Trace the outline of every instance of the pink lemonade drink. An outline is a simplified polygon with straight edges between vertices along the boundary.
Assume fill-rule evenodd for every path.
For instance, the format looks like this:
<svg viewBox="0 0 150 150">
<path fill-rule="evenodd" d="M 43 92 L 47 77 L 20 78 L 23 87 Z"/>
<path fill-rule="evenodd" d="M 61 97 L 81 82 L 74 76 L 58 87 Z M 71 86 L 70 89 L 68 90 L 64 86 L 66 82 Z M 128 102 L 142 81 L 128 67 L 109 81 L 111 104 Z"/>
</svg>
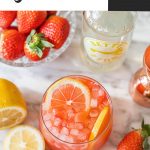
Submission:
<svg viewBox="0 0 150 150">
<path fill-rule="evenodd" d="M 109 96 L 106 90 L 96 81 L 88 77 L 82 76 L 68 76 L 58 80 L 51 85 L 46 92 L 43 98 L 43 101 L 41 106 L 40 117 L 40 129 L 50 150 L 99 150 L 101 146 L 105 143 L 109 136 L 111 132 L 112 126 L 112 104 Z"/>
</svg>

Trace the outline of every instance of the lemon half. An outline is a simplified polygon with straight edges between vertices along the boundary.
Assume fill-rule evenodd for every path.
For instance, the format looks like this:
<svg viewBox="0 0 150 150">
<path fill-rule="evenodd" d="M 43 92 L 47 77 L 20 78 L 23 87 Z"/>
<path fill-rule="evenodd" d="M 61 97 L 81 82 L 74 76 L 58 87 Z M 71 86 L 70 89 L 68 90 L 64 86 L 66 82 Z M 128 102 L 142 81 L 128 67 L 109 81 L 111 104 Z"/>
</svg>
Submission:
<svg viewBox="0 0 150 150">
<path fill-rule="evenodd" d="M 26 106 L 25 101 L 21 93 L 17 87 L 11 82 L 5 79 L 0 78 L 0 130 L 9 128 L 21 123 L 22 122 L 23 122 L 26 117 L 27 113 L 27 109 Z"/>
</svg>

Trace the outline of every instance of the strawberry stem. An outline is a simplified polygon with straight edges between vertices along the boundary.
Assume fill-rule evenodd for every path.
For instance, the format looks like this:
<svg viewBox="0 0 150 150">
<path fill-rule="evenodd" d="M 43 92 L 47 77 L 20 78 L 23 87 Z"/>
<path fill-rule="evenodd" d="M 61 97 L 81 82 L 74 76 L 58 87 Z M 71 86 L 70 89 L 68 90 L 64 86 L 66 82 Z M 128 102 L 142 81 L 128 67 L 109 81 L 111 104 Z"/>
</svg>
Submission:
<svg viewBox="0 0 150 150">
<path fill-rule="evenodd" d="M 43 56 L 43 50 L 46 48 L 52 48 L 53 46 L 52 44 L 48 42 L 44 36 L 44 34 L 40 33 L 36 33 L 36 31 L 34 30 L 32 30 L 29 36 L 28 36 L 26 41 L 31 51 L 36 53 L 40 58 Z"/>
</svg>

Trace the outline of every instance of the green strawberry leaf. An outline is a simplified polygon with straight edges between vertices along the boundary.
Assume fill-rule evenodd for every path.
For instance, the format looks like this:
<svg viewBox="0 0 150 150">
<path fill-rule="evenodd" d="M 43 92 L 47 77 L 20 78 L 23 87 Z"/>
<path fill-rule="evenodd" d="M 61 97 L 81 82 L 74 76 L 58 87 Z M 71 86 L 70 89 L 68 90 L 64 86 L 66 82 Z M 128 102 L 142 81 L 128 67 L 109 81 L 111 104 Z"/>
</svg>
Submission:
<svg viewBox="0 0 150 150">
<path fill-rule="evenodd" d="M 47 41 L 43 40 L 41 40 L 41 44 L 42 43 L 44 47 L 50 47 L 50 48 L 54 46 L 54 45 Z"/>
<path fill-rule="evenodd" d="M 148 136 L 150 136 L 150 124 L 145 124 L 143 128 L 143 129 L 147 131 Z"/>
<path fill-rule="evenodd" d="M 150 147 L 149 138 L 146 138 L 143 143 L 143 149 L 146 150 L 150 150 Z"/>
<path fill-rule="evenodd" d="M 32 38 L 30 35 L 29 35 L 26 40 L 28 44 L 29 44 Z"/>
<path fill-rule="evenodd" d="M 29 46 L 31 49 L 35 49 L 36 48 L 36 44 L 34 43 L 30 43 Z"/>
<path fill-rule="evenodd" d="M 36 53 L 40 58 L 43 56 L 43 52 L 42 52 L 45 47 L 46 47 L 50 48 L 54 46 L 49 42 L 45 40 L 47 39 L 44 38 L 44 34 L 40 33 L 36 33 L 36 31 L 34 30 L 32 30 L 28 38 L 28 44 L 30 48 L 31 50 L 32 48 L 32 51 Z"/>
<path fill-rule="evenodd" d="M 143 140 L 143 150 L 150 150 L 150 124 L 145 124 L 144 122 L 144 118 L 142 121 L 142 126 L 141 124 L 142 127 L 141 134 L 144 139 Z"/>
<path fill-rule="evenodd" d="M 41 44 L 41 40 L 39 44 L 38 45 L 38 49 L 39 47 L 42 51 L 44 47 L 42 43 Z"/>
<path fill-rule="evenodd" d="M 44 38 L 44 34 L 42 33 L 38 33 L 37 36 L 42 38 L 43 36 Z"/>
<path fill-rule="evenodd" d="M 148 138 L 146 137 L 150 136 L 150 124 L 145 124 L 144 122 L 144 118 L 142 121 L 142 126 L 141 124 L 142 128 L 142 135 L 144 138 Z"/>
<path fill-rule="evenodd" d="M 145 125 L 144 120 L 143 118 L 141 126 L 142 128 L 142 133 L 144 137 L 146 137 L 150 136 L 150 124 L 146 124 Z"/>
<path fill-rule="evenodd" d="M 142 121 L 141 127 L 144 128 L 144 117 Z"/>
<path fill-rule="evenodd" d="M 28 44 L 31 42 L 32 37 L 36 32 L 36 30 L 32 30 L 28 36 L 26 40 Z"/>
<path fill-rule="evenodd" d="M 148 133 L 147 130 L 143 129 L 142 130 L 141 134 L 142 132 L 142 136 L 144 139 L 148 137 Z"/>
<path fill-rule="evenodd" d="M 33 29 L 30 34 L 31 38 L 36 32 L 36 30 Z"/>
<path fill-rule="evenodd" d="M 38 47 L 36 47 L 36 53 L 40 58 L 44 55 L 43 54 L 42 50 Z"/>
</svg>

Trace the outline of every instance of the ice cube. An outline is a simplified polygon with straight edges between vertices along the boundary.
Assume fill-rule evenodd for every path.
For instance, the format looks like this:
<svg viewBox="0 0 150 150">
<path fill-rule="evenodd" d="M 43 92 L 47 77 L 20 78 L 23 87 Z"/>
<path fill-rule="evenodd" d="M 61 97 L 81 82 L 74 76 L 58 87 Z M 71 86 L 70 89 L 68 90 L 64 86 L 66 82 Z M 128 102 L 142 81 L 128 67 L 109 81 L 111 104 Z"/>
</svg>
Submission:
<svg viewBox="0 0 150 150">
<path fill-rule="evenodd" d="M 82 142 L 86 142 L 87 141 L 89 137 L 90 131 L 88 128 L 84 128 L 81 132 L 80 130 L 80 136 L 77 138 Z"/>
<path fill-rule="evenodd" d="M 52 118 L 52 114 L 48 113 L 43 116 L 44 121 L 48 121 L 49 120 Z"/>
<path fill-rule="evenodd" d="M 87 121 L 88 113 L 84 111 L 82 112 L 76 113 L 76 114 L 74 118 L 74 122 L 78 123 L 76 122 L 80 123 L 79 122 L 81 123 L 85 123 L 86 119 Z"/>
<path fill-rule="evenodd" d="M 66 142 L 73 143 L 74 143 L 74 138 L 70 135 L 66 138 Z"/>
<path fill-rule="evenodd" d="M 94 125 L 97 118 L 91 118 L 88 122 L 88 128 L 91 129 L 92 129 Z"/>
<path fill-rule="evenodd" d="M 97 117 L 99 112 L 98 111 L 97 109 L 93 109 L 91 110 L 89 115 L 91 116 L 89 117 Z"/>
<path fill-rule="evenodd" d="M 83 142 L 87 139 L 87 135 L 81 132 L 79 137 L 77 138 L 82 142 Z"/>
<path fill-rule="evenodd" d="M 85 126 L 81 123 L 77 123 L 71 122 L 72 123 L 68 123 L 67 126 L 68 128 L 73 129 L 73 128 L 78 129 L 83 129 L 84 127 Z"/>
<path fill-rule="evenodd" d="M 66 141 L 67 137 L 66 135 L 62 134 L 60 134 L 59 139 L 63 140 L 61 141 Z"/>
<path fill-rule="evenodd" d="M 53 124 L 49 121 L 45 121 L 45 124 L 48 129 L 51 129 L 52 125 Z"/>
<path fill-rule="evenodd" d="M 51 130 L 52 134 L 57 137 L 59 136 L 59 129 L 56 127 L 52 127 Z"/>
<path fill-rule="evenodd" d="M 91 102 L 90 106 L 93 108 L 96 108 L 98 106 L 98 102 L 97 99 L 92 99 Z"/>
<path fill-rule="evenodd" d="M 98 94 L 100 87 L 99 85 L 95 84 L 92 86 L 92 96 L 93 98 L 97 98 L 99 94 Z"/>
<path fill-rule="evenodd" d="M 69 132 L 68 128 L 64 127 L 63 127 L 60 132 L 61 134 L 65 135 L 69 135 Z"/>
<path fill-rule="evenodd" d="M 83 129 L 84 127 L 82 123 L 76 123 L 75 125 L 76 129 Z"/>
<path fill-rule="evenodd" d="M 98 92 L 99 97 L 100 96 L 104 96 L 105 94 L 105 93 L 101 88 Z"/>
<path fill-rule="evenodd" d="M 54 121 L 54 125 L 56 126 L 60 126 L 62 124 L 62 120 L 60 118 L 56 118 Z"/>
<path fill-rule="evenodd" d="M 79 130 L 75 129 L 71 129 L 70 132 L 71 135 L 78 136 L 79 134 Z"/>
</svg>

